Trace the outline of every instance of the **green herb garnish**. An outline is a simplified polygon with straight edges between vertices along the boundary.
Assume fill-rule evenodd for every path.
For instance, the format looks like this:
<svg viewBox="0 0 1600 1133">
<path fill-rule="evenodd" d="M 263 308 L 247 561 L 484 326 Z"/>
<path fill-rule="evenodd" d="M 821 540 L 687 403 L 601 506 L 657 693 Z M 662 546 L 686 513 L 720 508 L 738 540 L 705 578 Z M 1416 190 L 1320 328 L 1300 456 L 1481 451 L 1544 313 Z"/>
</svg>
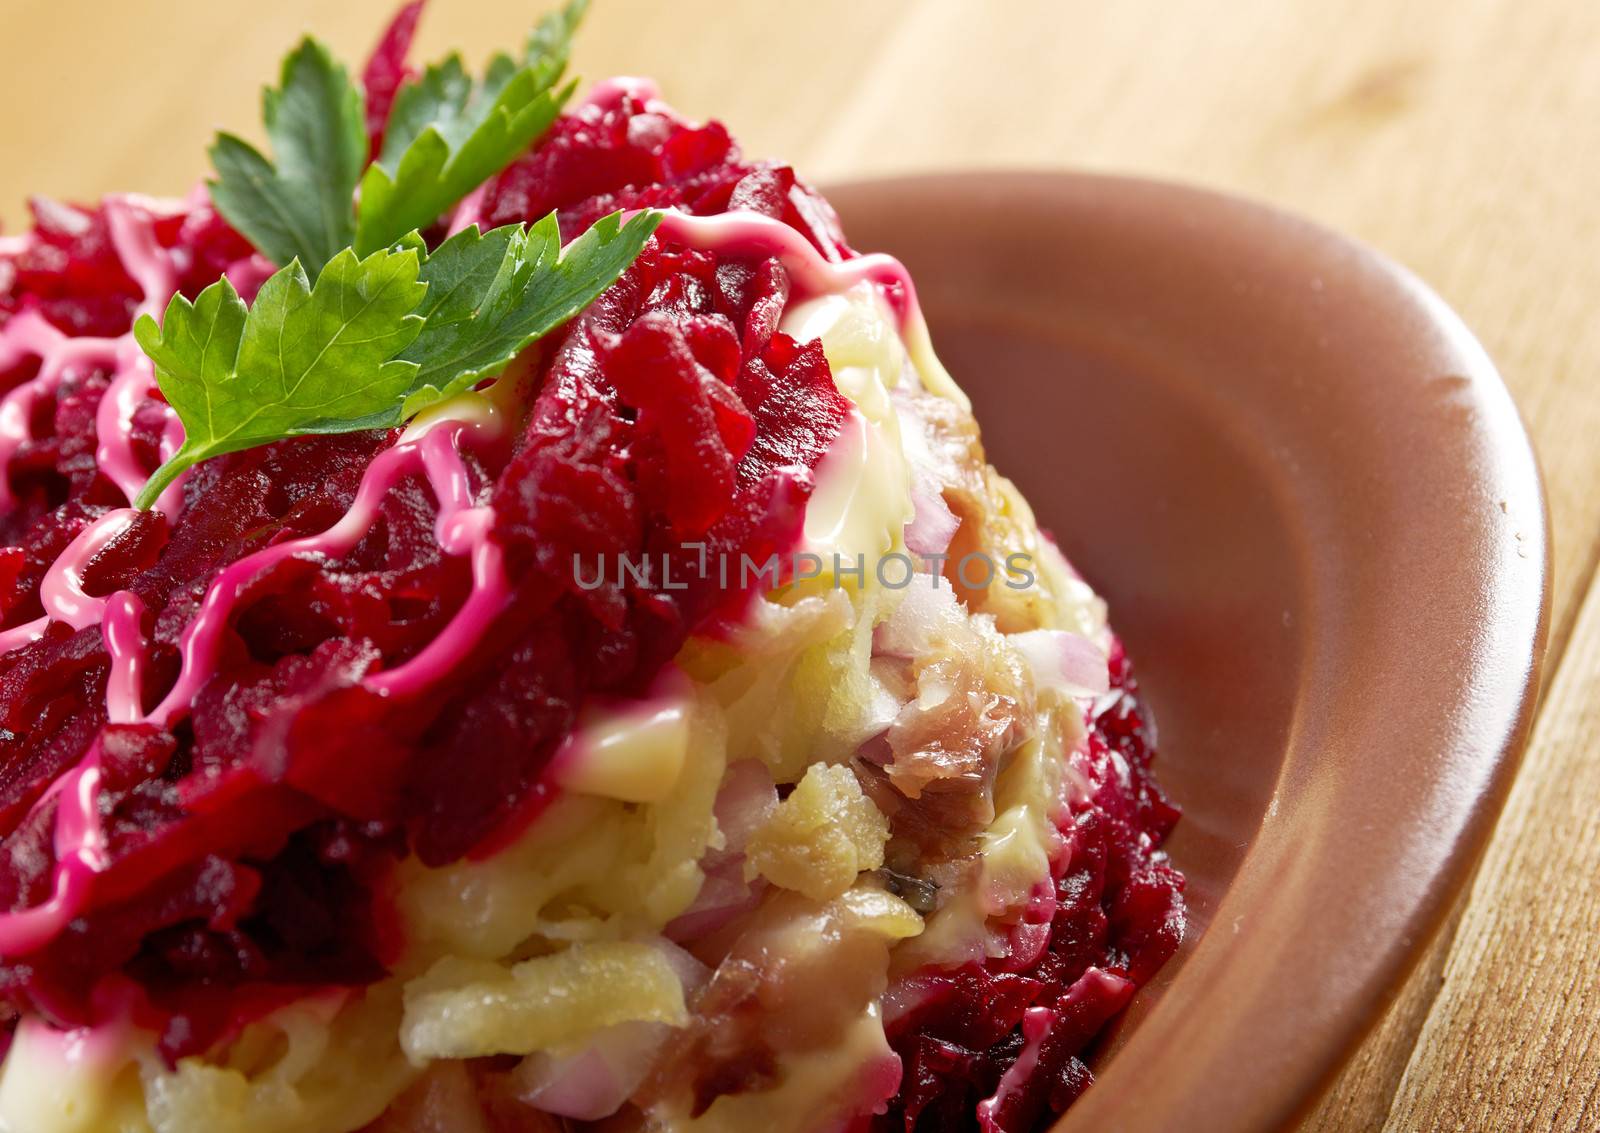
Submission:
<svg viewBox="0 0 1600 1133">
<path fill-rule="evenodd" d="M 425 317 L 425 330 L 400 356 L 419 365 L 414 384 L 398 414 L 407 418 L 436 401 L 455 395 L 502 371 L 525 348 L 584 309 L 631 264 L 661 220 L 659 213 L 646 213 L 622 225 L 619 213 L 601 219 L 563 250 L 555 213 L 528 228 L 507 225 L 480 235 L 475 227 L 457 234 L 428 257 L 420 272 L 430 289 L 418 312 Z"/>
<path fill-rule="evenodd" d="M 427 226 L 522 153 L 551 125 L 575 86 L 555 88 L 565 70 L 574 33 L 587 6 L 587 0 L 574 0 L 542 21 L 530 37 L 521 64 L 502 54 L 492 59 L 481 82 L 474 82 L 454 54 L 399 91 L 390 115 L 382 153 L 368 166 L 363 94 L 324 46 L 309 37 L 284 61 L 280 86 L 263 91 L 263 118 L 273 151 L 271 160 L 235 134 L 220 133 L 210 152 L 218 175 L 209 187 L 217 210 L 275 264 L 298 258 L 311 276 L 346 246 L 365 256 Z"/>
<path fill-rule="evenodd" d="M 280 268 L 247 306 L 227 278 L 208 287 L 193 301 L 174 295 L 160 325 L 146 314 L 135 327 L 135 339 L 154 363 L 158 385 L 185 428 L 185 443 L 154 474 L 133 503 L 147 509 L 182 471 L 208 458 L 298 436 L 391 427 L 500 373 L 521 351 L 583 310 L 633 262 L 661 220 L 649 211 L 623 224 L 619 213 L 602 219 L 563 250 L 555 213 L 535 224 L 459 232 L 430 253 L 420 235 L 454 204 L 525 151 L 557 116 L 573 85 L 557 89 L 586 0 L 573 0 L 534 29 L 521 62 L 500 54 L 475 83 L 454 55 L 399 91 L 386 129 L 384 151 L 362 172 L 368 149 L 362 94 L 324 47 L 308 38 L 283 63 L 280 87 L 264 92 L 263 108 L 272 159 L 232 134 L 220 134 L 212 152 L 218 175 L 210 188 L 218 210 Z"/>
<path fill-rule="evenodd" d="M 399 424 L 422 410 L 498 374 L 526 347 L 585 308 L 630 265 L 659 222 L 659 214 L 645 213 L 622 225 L 619 213 L 603 219 L 563 251 L 554 214 L 530 228 L 512 225 L 482 234 L 470 227 L 427 256 L 418 238 L 361 259 L 348 248 L 329 261 L 313 286 L 297 261 L 272 275 L 248 309 L 226 278 L 205 289 L 194 302 L 175 295 L 160 326 L 147 314 L 135 326 L 136 339 L 155 364 L 157 383 L 185 426 L 185 443 L 150 479 L 133 504 L 147 509 L 182 470 L 209 458 L 295 436 L 344 433 Z"/>
<path fill-rule="evenodd" d="M 565 69 L 572 37 L 588 0 L 576 0 L 561 11 L 545 18 L 531 38 L 522 66 L 501 54 L 491 61 L 482 83 L 473 84 L 457 55 L 428 68 L 420 80 L 402 89 L 395 101 L 381 154 L 362 177 L 355 246 L 362 254 L 389 245 L 411 231 L 425 227 L 521 153 L 550 126 L 574 88 L 574 83 L 554 90 Z"/>
<path fill-rule="evenodd" d="M 209 189 L 218 211 L 275 264 L 297 259 L 313 274 L 354 240 L 353 196 L 368 150 L 361 93 L 324 46 L 308 38 L 283 62 L 280 88 L 266 88 L 262 96 L 263 119 L 273 147 L 274 161 L 232 133 L 219 134 L 210 152 L 217 174 Z"/>
<path fill-rule="evenodd" d="M 418 366 L 395 358 L 421 331 L 424 319 L 412 314 L 427 290 L 419 281 L 416 251 L 380 252 L 360 261 L 348 248 L 329 261 L 313 287 L 297 260 L 270 277 L 249 309 L 226 278 L 206 288 L 192 304 L 180 294 L 173 297 L 160 327 L 147 314 L 135 326 L 136 339 L 155 364 L 158 384 L 186 428 L 184 444 L 147 482 L 134 505 L 147 508 L 182 470 L 205 459 L 301 434 L 341 432 L 340 419 L 365 415 L 375 404 L 400 403 Z"/>
</svg>

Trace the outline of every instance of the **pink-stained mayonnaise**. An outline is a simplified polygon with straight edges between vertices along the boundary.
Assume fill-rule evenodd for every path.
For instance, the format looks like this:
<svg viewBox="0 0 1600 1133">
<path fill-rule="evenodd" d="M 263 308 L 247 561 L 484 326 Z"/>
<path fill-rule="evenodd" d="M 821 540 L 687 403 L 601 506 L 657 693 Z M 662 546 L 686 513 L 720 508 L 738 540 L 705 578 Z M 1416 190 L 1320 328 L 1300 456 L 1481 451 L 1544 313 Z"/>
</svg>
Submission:
<svg viewBox="0 0 1600 1133">
<path fill-rule="evenodd" d="M 108 720 L 112 723 L 137 723 L 142 716 L 142 680 L 146 662 L 140 622 L 145 609 L 142 601 L 130 591 L 118 591 L 106 600 L 102 630 L 105 646 L 111 661 L 106 694 Z"/>
<path fill-rule="evenodd" d="M 40 599 L 46 613 L 39 618 L 0 632 L 0 651 L 5 651 L 28 643 L 40 637 L 51 620 L 61 621 L 76 630 L 99 623 L 106 599 L 89 596 L 82 588 L 83 572 L 94 556 L 124 532 L 136 514 L 130 509 L 117 509 L 100 517 L 78 534 L 47 569 L 40 583 Z"/>
<path fill-rule="evenodd" d="M 914 284 L 905 266 L 891 255 L 876 253 L 836 262 L 828 260 L 803 234 L 781 220 L 756 212 L 732 212 L 709 216 L 697 216 L 667 208 L 655 237 L 663 242 L 681 244 L 689 248 L 743 258 L 777 257 L 791 278 L 791 302 L 841 293 L 865 281 L 880 287 L 903 332 L 920 319 Z M 627 213 L 625 221 L 638 213 Z"/>
<path fill-rule="evenodd" d="M 10 367 L 29 355 L 41 359 L 36 376 L 9 390 L 0 401 L 0 468 L 8 468 L 15 453 L 33 437 L 32 419 L 35 404 L 53 397 L 69 369 L 76 366 L 101 366 L 115 364 L 119 339 L 82 337 L 72 338 L 59 331 L 36 312 L 26 311 L 14 317 L 0 329 L 0 367 Z M 0 479 L 0 512 L 11 510 L 15 503 L 7 476 Z"/>
<path fill-rule="evenodd" d="M 48 618 L 66 623 L 76 630 L 99 624 L 107 600 L 89 595 L 83 590 L 83 574 L 94 557 L 124 533 L 131 526 L 137 515 L 133 509 L 115 509 L 98 518 L 81 531 L 47 570 L 40 584 L 40 599 Z"/>
<path fill-rule="evenodd" d="M 96 464 L 131 502 L 148 477 L 132 450 L 132 418 L 140 403 L 157 391 L 153 366 L 129 333 L 119 340 L 112 383 L 98 406 Z M 130 277 L 141 287 L 142 297 L 135 316 L 159 317 L 166 303 L 177 289 L 177 273 L 169 254 L 156 242 L 151 221 L 162 206 L 145 198 L 118 196 L 106 199 L 105 208 L 113 246 Z M 174 514 L 182 499 L 182 476 L 165 490 L 157 506 L 168 514 Z M 168 410 L 168 428 L 177 421 L 176 414 Z"/>
<path fill-rule="evenodd" d="M 245 556 L 222 570 L 209 586 L 197 614 L 180 639 L 181 670 L 176 684 L 147 719 L 163 728 L 188 709 L 195 696 L 214 673 L 226 630 L 238 601 L 260 575 L 278 563 L 298 555 L 338 560 L 352 551 L 376 521 L 383 498 L 408 474 L 424 470 L 440 504 L 435 533 L 447 554 L 472 556 L 474 568 L 473 592 L 441 634 L 418 655 L 396 669 L 368 678 L 376 692 L 403 693 L 423 689 L 449 672 L 449 666 L 479 639 L 510 597 L 498 545 L 491 542 L 492 510 L 473 506 L 464 486 L 468 475 L 459 450 L 462 438 L 472 435 L 499 441 L 500 420 L 462 422 L 444 418 L 416 439 L 401 442 L 379 454 L 365 472 L 352 505 L 341 519 L 322 533 L 282 542 Z"/>
<path fill-rule="evenodd" d="M 99 741 L 94 743 L 81 764 L 52 784 L 41 801 L 56 795 L 64 795 L 62 809 L 57 815 L 54 842 L 57 859 L 51 896 L 39 905 L 0 914 L 0 955 L 26 954 L 43 946 L 60 933 L 86 903 L 93 875 L 104 865 L 92 851 L 99 841 L 94 802 L 99 780 Z M 86 793 L 87 807 L 82 805 Z"/>
<path fill-rule="evenodd" d="M 439 503 L 434 535 L 444 553 L 469 559 L 473 579 L 469 595 L 437 637 L 407 662 L 364 679 L 369 690 L 387 696 L 417 696 L 447 676 L 473 649 L 513 597 L 502 550 L 493 537 L 494 511 L 474 498 L 463 447 L 506 444 L 513 419 L 488 392 L 468 394 L 423 416 L 368 466 L 347 513 L 324 532 L 265 547 L 225 567 L 210 584 L 195 616 L 180 636 L 181 671 L 173 687 L 149 713 L 143 710 L 140 679 L 146 662 L 139 598 L 127 590 L 98 598 L 82 591 L 82 575 L 92 556 L 124 530 L 136 513 L 130 508 L 112 510 L 81 532 L 51 566 L 41 587 L 44 617 L 0 633 L 0 652 L 38 639 L 52 619 L 80 630 L 99 623 L 111 664 L 106 694 L 108 720 L 168 727 L 188 711 L 196 695 L 213 677 L 236 606 L 262 572 L 295 555 L 337 560 L 350 553 L 373 525 L 384 497 L 406 476 L 421 472 Z M 68 337 L 29 311 L 0 326 L 0 365 L 11 365 L 29 355 L 41 358 L 40 373 L 0 399 L 0 474 L 30 435 L 30 413 L 34 400 L 53 395 L 66 367 L 83 364 L 110 366 L 114 376 L 97 415 L 97 463 L 130 500 L 148 478 L 129 448 L 133 411 L 154 389 L 153 374 L 130 334 L 113 339 Z M 921 327 L 914 289 L 904 266 L 885 254 L 831 262 L 794 228 L 755 212 L 702 217 L 667 210 L 657 239 L 743 258 L 778 257 L 792 277 L 795 300 L 841 293 L 866 282 L 878 286 L 904 329 Z M 0 913 L 0 956 L 20 956 L 43 946 L 86 907 L 94 875 L 105 865 L 98 809 L 100 745 L 97 740 L 77 767 L 56 780 L 34 808 L 57 802 L 54 837 L 57 860 L 52 896 L 37 907 Z M 177 283 L 172 263 L 154 241 L 151 223 L 156 206 L 129 196 L 107 200 L 114 249 L 145 294 L 139 311 L 158 315 Z M 613 80 L 596 88 L 589 102 L 657 96 L 643 80 Z M 170 410 L 161 448 L 164 459 L 182 443 L 182 425 Z M 182 510 L 182 480 L 165 491 L 156 506 L 170 517 Z M 0 475 L 0 510 L 12 505 L 5 475 Z M 241 273 L 260 271 L 246 262 Z"/>
<path fill-rule="evenodd" d="M 349 553 L 374 524 L 383 498 L 409 473 L 423 471 L 441 504 L 435 532 L 445 553 L 473 557 L 473 591 L 438 637 L 413 658 L 393 670 L 368 678 L 369 688 L 394 696 L 422 691 L 444 676 L 476 643 L 510 598 L 500 547 L 491 540 L 492 510 L 473 505 L 459 445 L 467 435 L 499 442 L 504 418 L 491 415 L 467 423 L 444 417 L 414 439 L 397 444 L 376 457 L 364 475 L 350 510 L 325 532 L 269 546 L 229 565 L 210 583 L 196 616 L 180 639 L 181 671 L 174 686 L 152 712 L 143 712 L 138 678 L 145 661 L 145 643 L 139 628 L 140 600 L 127 590 L 99 599 L 83 593 L 81 573 L 95 553 L 125 528 L 136 513 L 131 509 L 114 509 L 84 530 L 52 565 L 40 590 L 48 611 L 77 629 L 100 622 L 112 669 L 106 692 L 108 718 L 119 723 L 149 722 L 166 728 L 189 709 L 194 697 L 214 673 L 226 630 L 239 599 L 260 574 L 295 554 L 338 559 Z M 39 907 L 0 914 L 0 955 L 24 954 L 44 944 L 84 907 L 93 874 L 103 867 L 103 838 L 97 806 L 100 748 L 97 740 L 78 766 L 50 786 L 33 809 L 55 802 L 56 877 L 52 897 Z"/>
<path fill-rule="evenodd" d="M 15 452 L 32 438 L 31 410 L 36 402 L 53 396 L 70 369 L 80 366 L 109 368 L 111 374 L 110 387 L 99 404 L 96 420 L 96 464 L 130 501 L 149 476 L 132 452 L 132 416 L 137 407 L 156 389 L 153 369 L 130 333 L 113 338 L 71 337 L 62 333 L 33 311 L 21 313 L 0 329 L 0 368 L 7 367 L 30 355 L 40 358 L 39 374 L 0 398 L 0 468 L 7 466 Z M 126 273 L 140 288 L 143 295 L 135 315 L 158 314 L 177 287 L 177 273 L 168 253 L 156 242 L 153 220 L 171 211 L 171 204 L 133 195 L 108 196 L 104 205 L 112 245 Z M 0 477 L 0 512 L 14 506 L 8 477 Z M 176 483 L 162 496 L 169 515 L 181 500 L 181 485 Z"/>
</svg>

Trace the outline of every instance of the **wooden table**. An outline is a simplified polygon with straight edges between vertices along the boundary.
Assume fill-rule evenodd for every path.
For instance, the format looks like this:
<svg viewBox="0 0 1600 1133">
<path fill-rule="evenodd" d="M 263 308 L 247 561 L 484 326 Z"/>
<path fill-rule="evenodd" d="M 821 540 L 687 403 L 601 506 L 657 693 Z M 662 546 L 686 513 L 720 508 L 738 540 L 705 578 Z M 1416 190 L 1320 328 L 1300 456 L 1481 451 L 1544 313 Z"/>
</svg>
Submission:
<svg viewBox="0 0 1600 1133">
<path fill-rule="evenodd" d="M 1600 298 L 1600 4 L 1590 0 L 1395 0 L 1068 3 L 967 0 L 839 0 L 651 3 L 598 0 L 576 60 L 583 74 L 652 73 L 687 113 L 725 117 L 752 153 L 784 156 L 814 180 L 954 166 L 1080 166 L 1196 181 L 1276 201 L 1374 243 L 1430 280 L 1478 332 L 1516 395 L 1543 461 L 1553 521 L 1556 569 L 1546 695 L 1523 770 L 1475 884 L 1394 1007 L 1308 1122 L 1315 1129 L 1600 1128 L 1600 684 Z M 0 215 L 15 226 L 28 191 L 85 199 L 114 188 L 180 193 L 201 173 L 211 127 L 255 122 L 256 90 L 297 35 L 310 26 L 349 58 L 360 58 L 388 12 L 389 0 L 283 0 L 230 6 L 207 0 L 1 0 Z M 421 41 L 429 57 L 454 44 L 474 58 L 517 41 L 537 2 L 436 0 Z"/>
</svg>

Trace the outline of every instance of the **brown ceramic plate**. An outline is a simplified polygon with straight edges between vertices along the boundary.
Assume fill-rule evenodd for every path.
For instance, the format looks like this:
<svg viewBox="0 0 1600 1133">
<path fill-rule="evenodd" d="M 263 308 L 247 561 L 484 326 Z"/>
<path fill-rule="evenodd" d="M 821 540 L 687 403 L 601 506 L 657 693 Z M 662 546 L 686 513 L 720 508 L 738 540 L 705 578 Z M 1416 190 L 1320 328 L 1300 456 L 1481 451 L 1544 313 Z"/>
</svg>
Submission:
<svg viewBox="0 0 1600 1133">
<path fill-rule="evenodd" d="M 973 398 L 993 462 L 1018 482 L 1072 559 L 1109 601 L 1160 723 L 1162 781 L 1186 810 L 1169 849 L 1190 880 L 1191 940 L 1136 1003 L 1097 1065 L 1098 1080 L 1058 1130 L 1268 1130 L 1293 1121 L 1375 1021 L 1468 877 L 1506 792 L 1530 722 L 1548 616 L 1547 524 L 1535 462 L 1514 408 L 1489 359 L 1450 309 L 1408 273 L 1348 239 L 1262 206 L 1184 187 L 1069 174 L 983 174 L 864 183 L 831 191 L 855 246 L 899 254 L 916 277 L 937 348 Z"/>
</svg>

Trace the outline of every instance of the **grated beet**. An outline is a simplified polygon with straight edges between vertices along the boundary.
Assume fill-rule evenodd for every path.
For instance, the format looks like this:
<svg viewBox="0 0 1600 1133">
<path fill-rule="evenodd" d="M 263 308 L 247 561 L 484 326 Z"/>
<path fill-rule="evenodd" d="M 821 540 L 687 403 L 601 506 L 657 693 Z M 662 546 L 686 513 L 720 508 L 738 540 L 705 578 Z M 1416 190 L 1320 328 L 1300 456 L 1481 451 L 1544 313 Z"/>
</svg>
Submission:
<svg viewBox="0 0 1600 1133">
<path fill-rule="evenodd" d="M 11 315 L 26 306 L 36 309 L 60 330 L 71 335 L 114 336 L 129 330 L 141 290 L 125 270 L 111 242 L 108 220 L 102 208 L 88 208 L 36 197 L 29 202 L 35 238 L 18 256 L 0 257 L 0 263 L 8 263 L 10 271 L 0 270 L 0 282 L 11 276 L 9 287 L 0 292 L 0 314 Z"/>
<path fill-rule="evenodd" d="M 105 858 L 86 909 L 46 945 L 0 964 L 0 1020 L 28 1010 L 68 1026 L 127 1013 L 159 1034 L 167 1058 L 203 1050 L 247 1020 L 317 989 L 380 979 L 399 944 L 382 893 L 386 873 L 407 853 L 436 864 L 491 850 L 533 817 L 550 796 L 541 772 L 587 695 L 642 692 L 688 637 L 738 617 L 750 594 L 699 572 L 704 556 L 760 562 L 795 545 L 817 464 L 846 416 L 819 343 L 799 344 L 776 329 L 791 287 L 780 261 L 707 254 L 655 240 L 589 310 L 527 357 L 531 403 L 521 435 L 502 451 L 463 452 L 474 498 L 492 505 L 514 597 L 464 660 L 423 696 L 379 697 L 361 682 L 412 658 L 438 635 L 470 590 L 469 563 L 442 553 L 433 530 L 439 507 L 424 477 L 401 478 L 359 544 L 343 558 L 289 557 L 249 580 L 211 679 L 169 728 L 107 722 L 108 657 L 99 629 L 51 624 L 37 641 L 0 654 L 0 909 L 37 907 L 53 887 L 56 801 L 45 789 L 99 745 Z M 1083 1058 L 1095 1035 L 1182 941 L 1182 879 L 1158 849 L 1178 816 L 1148 773 L 1155 737 L 1119 645 L 1082 757 L 1098 793 L 1069 818 L 1052 914 L 1026 930 L 1048 939 L 1032 959 L 918 973 L 913 1004 L 887 1024 L 905 1074 L 888 1111 L 855 1128 L 935 1130 L 1027 1131 L 1066 1107 L 1092 1078 Z M 143 514 L 87 564 L 88 593 L 132 592 L 142 604 L 147 651 L 139 696 L 150 710 L 178 680 L 180 639 L 218 572 L 257 549 L 326 530 L 348 511 L 364 473 L 397 432 L 298 439 L 216 459 L 195 470 L 177 517 Z M 786 167 L 745 161 L 721 124 L 692 125 L 626 92 L 561 118 L 537 145 L 488 184 L 474 206 L 486 226 L 557 214 L 568 239 L 613 210 L 667 205 L 702 215 L 747 208 L 789 224 L 830 260 L 851 257 L 829 206 Z M 34 405 L 31 435 L 4 467 L 14 504 L 0 519 L 0 631 L 40 617 L 39 581 L 67 542 L 124 498 L 96 465 L 96 417 L 110 374 L 80 364 Z M 68 335 L 120 336 L 143 297 L 114 252 L 105 210 L 35 201 L 35 238 L 0 258 L 0 323 L 32 309 Z M 200 198 L 153 216 L 153 232 L 190 297 L 254 253 Z M 382 38 L 365 72 L 372 149 L 380 149 L 387 111 L 410 73 L 405 60 L 419 5 L 407 6 Z M 681 591 L 618 578 L 580 586 L 573 565 L 623 558 L 662 564 Z M 133 413 L 131 451 L 148 469 L 157 466 L 167 410 L 151 399 Z M 36 376 L 38 361 L 24 356 L 0 367 L 0 394 Z M 1038 1071 L 1020 1083 L 1006 1077 L 1024 1054 Z"/>
<path fill-rule="evenodd" d="M 744 162 L 727 130 L 717 121 L 693 127 L 652 109 L 644 100 L 626 94 L 616 105 L 560 118 L 536 147 L 487 184 L 479 207 L 489 227 L 557 211 L 563 232 L 569 236 L 615 210 L 649 207 L 676 207 L 700 216 L 740 207 L 753 209 L 785 222 L 806 236 L 831 260 L 849 254 L 830 207 L 787 167 Z"/>
<path fill-rule="evenodd" d="M 398 91 L 415 73 L 408 64 L 407 57 L 424 4 L 422 0 L 413 0 L 401 8 L 380 38 L 365 67 L 361 79 L 365 95 L 366 123 L 370 141 L 370 157 L 375 161 L 381 152 L 388 120 Z"/>
<path fill-rule="evenodd" d="M 1023 972 L 1007 971 L 1004 958 L 951 970 L 929 970 L 912 977 L 905 989 L 913 1005 L 886 1023 L 889 1037 L 905 1068 L 899 1093 L 870 1128 L 908 1133 L 1028 1133 L 1063 1111 L 1093 1079 L 1082 1057 L 1109 1020 L 1122 1010 L 1136 985 L 1143 983 L 1175 953 L 1183 936 L 1183 880 L 1159 848 L 1178 815 L 1150 775 L 1155 733 L 1120 642 L 1113 642 L 1110 669 L 1112 692 L 1098 701 L 1088 720 L 1089 778 L 1102 788 L 1064 822 L 1069 845 L 1055 883 L 1056 904 L 1045 949 Z M 1003 1088 L 1005 1074 L 1032 1043 L 1034 1071 L 1015 1089 Z M 1108 765 L 1114 752 L 1127 764 L 1131 791 Z M 979 1104 L 992 1097 L 998 1103 L 983 1111 Z M 1121 978 L 1103 981 L 1095 971 Z"/>
<path fill-rule="evenodd" d="M 408 852 L 439 864 L 492 845 L 534 814 L 547 796 L 539 775 L 587 694 L 642 691 L 690 633 L 738 615 L 748 595 L 698 574 L 685 538 L 760 561 L 797 540 L 813 467 L 841 428 L 846 410 L 817 344 L 802 347 L 775 330 L 790 284 L 778 261 L 717 257 L 652 240 L 631 269 L 584 314 L 530 357 L 532 402 L 524 432 L 504 450 L 463 453 L 477 498 L 492 504 L 515 598 L 465 660 L 423 696 L 379 697 L 361 679 L 403 663 L 435 638 L 470 590 L 469 563 L 442 553 L 433 531 L 438 505 L 423 477 L 404 478 L 385 498 L 372 527 L 345 558 L 289 557 L 249 580 L 211 678 L 169 728 L 106 723 L 108 660 L 99 629 L 51 625 L 39 639 L 0 656 L 0 907 L 38 906 L 53 886 L 55 801 L 45 788 L 99 744 L 106 859 L 82 915 L 41 949 L 0 963 L 0 1004 L 72 1025 L 127 1009 L 161 1034 L 169 1057 L 203 1049 L 248 1018 L 318 986 L 361 984 L 380 977 L 396 946 L 377 892 L 383 871 Z M 396 432 L 294 439 L 207 462 L 189 480 L 180 515 L 141 517 L 94 558 L 84 577 L 90 594 L 129 591 L 142 602 L 148 661 L 139 695 L 152 708 L 178 679 L 180 638 L 218 572 L 256 549 L 327 529 L 349 509 L 364 472 Z M 599 216 L 638 203 L 678 203 L 702 211 L 755 206 L 791 222 L 833 257 L 846 251 L 827 208 L 787 170 L 744 162 L 721 125 L 692 126 L 628 100 L 571 114 L 483 193 L 490 223 L 534 220 L 556 207 L 568 240 Z M 39 406 L 33 435 L 6 468 L 16 505 L 0 524 L 0 629 L 39 617 L 38 580 L 66 542 L 123 498 L 95 466 L 95 417 L 108 375 L 95 369 L 69 374 Z M 35 308 L 66 333 L 123 334 L 142 296 L 115 256 L 103 210 L 37 203 L 37 240 L 0 264 L 0 321 Z M 153 217 L 185 293 L 194 294 L 251 251 L 203 200 Z M 680 592 L 613 580 L 597 590 L 576 586 L 572 556 L 669 557 Z M 377 109 L 399 89 L 414 11 L 407 9 L 385 37 L 366 73 Z M 134 413 L 133 452 L 153 468 L 166 415 L 153 400 Z M 25 358 L 0 375 L 0 391 L 30 378 L 37 366 Z"/>
</svg>

